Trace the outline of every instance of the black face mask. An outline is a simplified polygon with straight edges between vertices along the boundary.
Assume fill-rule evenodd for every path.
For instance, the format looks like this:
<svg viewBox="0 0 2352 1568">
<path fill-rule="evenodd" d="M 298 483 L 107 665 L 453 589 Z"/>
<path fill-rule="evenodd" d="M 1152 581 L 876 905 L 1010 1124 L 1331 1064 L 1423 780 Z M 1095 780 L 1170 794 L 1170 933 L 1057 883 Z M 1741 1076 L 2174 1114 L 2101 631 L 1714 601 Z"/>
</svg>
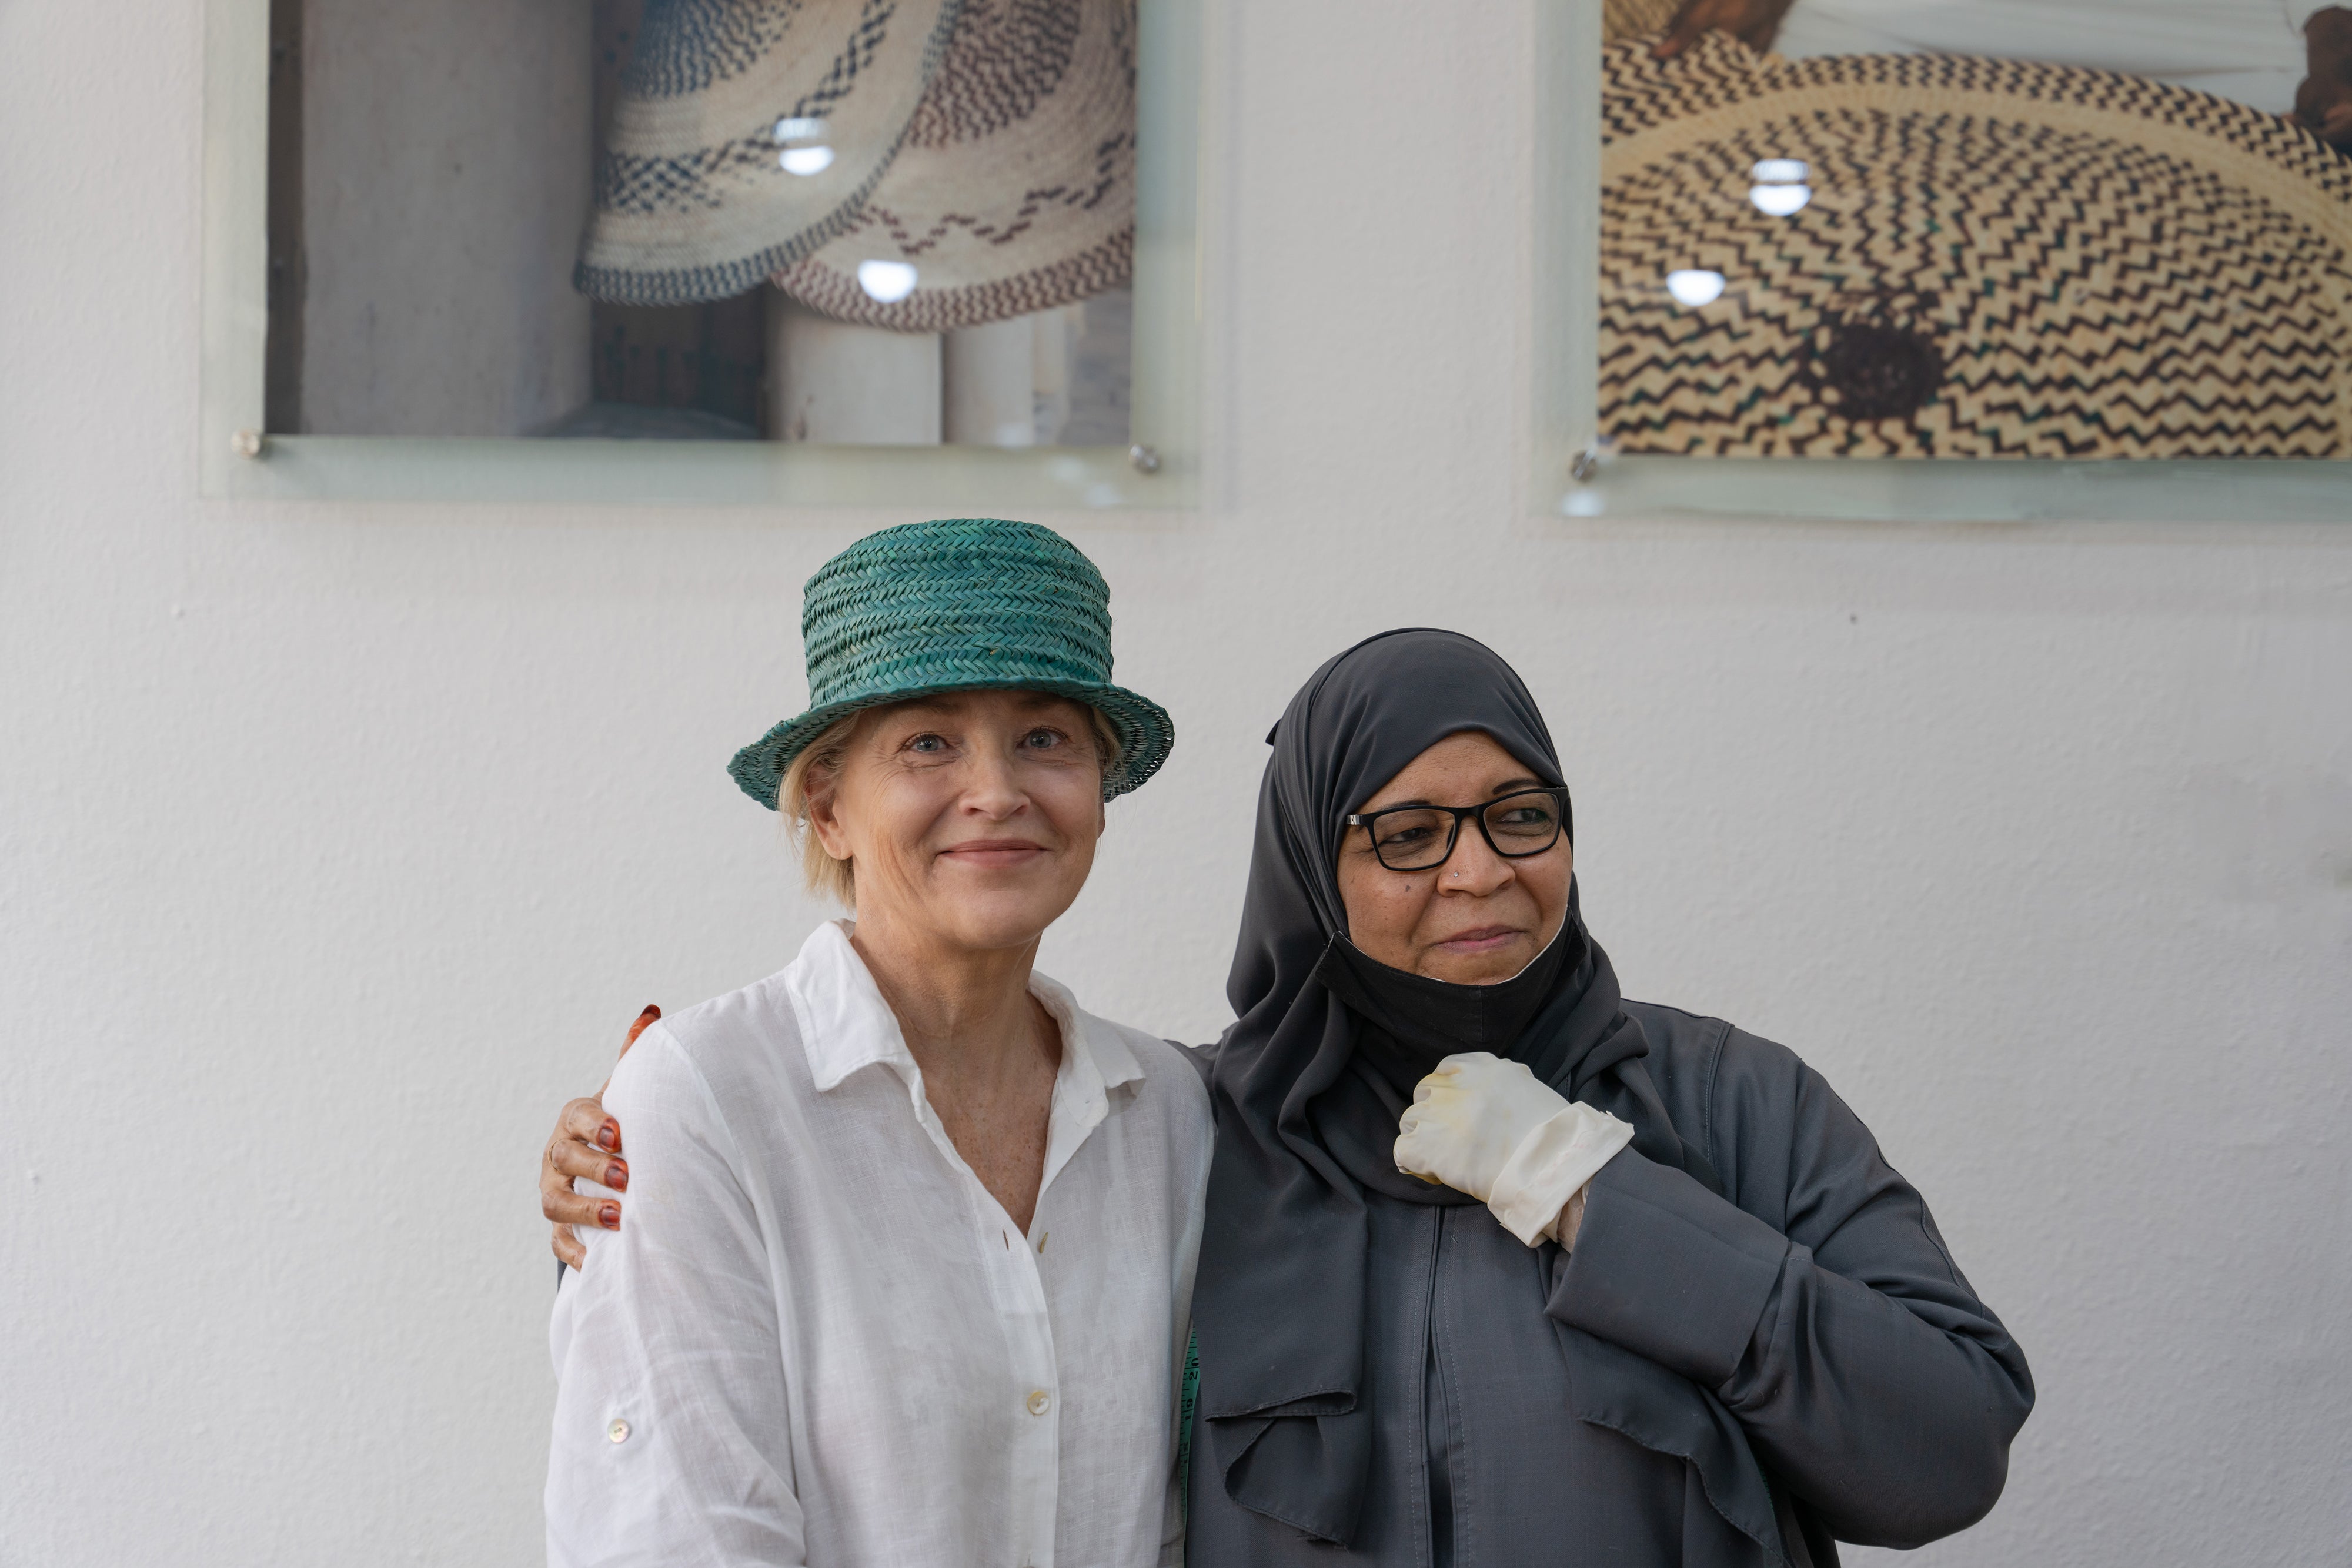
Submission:
<svg viewBox="0 0 2352 1568">
<path fill-rule="evenodd" d="M 1461 985 L 1417 975 L 1372 960 L 1344 936 L 1334 936 L 1314 976 L 1361 1020 L 1356 1051 L 1404 1099 L 1411 1100 L 1415 1085 L 1450 1054 L 1481 1051 L 1513 1058 L 1529 1025 L 1553 995 L 1564 967 L 1581 955 L 1574 921 L 1564 918 L 1559 930 L 1536 958 L 1512 978 L 1488 985 Z"/>
</svg>

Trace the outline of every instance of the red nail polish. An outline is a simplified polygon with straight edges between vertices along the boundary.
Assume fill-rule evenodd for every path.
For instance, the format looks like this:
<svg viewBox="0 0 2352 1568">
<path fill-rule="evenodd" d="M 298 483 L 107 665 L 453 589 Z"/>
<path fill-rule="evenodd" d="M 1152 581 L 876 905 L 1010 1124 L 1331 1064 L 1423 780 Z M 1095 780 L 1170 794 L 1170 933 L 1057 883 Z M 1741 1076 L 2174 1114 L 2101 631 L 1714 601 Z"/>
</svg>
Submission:
<svg viewBox="0 0 2352 1568">
<path fill-rule="evenodd" d="M 599 1218 L 602 1228 L 611 1230 L 617 1230 L 620 1227 L 620 1206 L 615 1203 L 606 1203 L 600 1207 Z"/>
<path fill-rule="evenodd" d="M 617 1191 L 625 1191 L 628 1184 L 628 1173 L 625 1163 L 616 1163 L 608 1167 L 604 1185 Z"/>
<path fill-rule="evenodd" d="M 642 1019 L 658 1019 L 662 1015 L 657 1004 L 647 1004 L 642 1010 L 639 1016 Z"/>
<path fill-rule="evenodd" d="M 608 1120 L 600 1126 L 596 1135 L 596 1141 L 599 1146 L 608 1151 L 617 1150 L 620 1141 L 619 1131 L 616 1123 Z"/>
</svg>

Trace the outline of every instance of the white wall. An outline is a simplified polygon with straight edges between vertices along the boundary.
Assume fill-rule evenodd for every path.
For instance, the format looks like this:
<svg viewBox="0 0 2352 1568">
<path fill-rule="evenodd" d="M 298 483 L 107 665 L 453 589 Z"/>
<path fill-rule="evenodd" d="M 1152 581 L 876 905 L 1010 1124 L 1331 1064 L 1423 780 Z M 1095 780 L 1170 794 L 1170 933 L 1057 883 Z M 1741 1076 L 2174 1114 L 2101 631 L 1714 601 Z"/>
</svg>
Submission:
<svg viewBox="0 0 2352 1568">
<path fill-rule="evenodd" d="M 1265 728 L 1313 662 L 1370 630 L 1425 622 L 1483 633 L 1527 673 L 1571 760 L 1588 910 L 1633 994 L 1718 1011 L 1794 1045 L 1831 1075 L 1932 1200 L 1958 1258 L 2029 1349 L 2044 1393 L 1991 1521 L 1921 1557 L 1931 1564 L 2342 1563 L 2352 1548 L 2352 531 L 2212 527 L 1953 528 L 1529 522 L 1521 485 L 1529 105 L 1525 4 L 1249 4 L 1217 62 L 1232 117 L 1211 172 L 1214 497 L 1196 517 L 1057 517 L 1115 584 L 1122 676 L 1175 710 L 1182 741 L 1162 778 L 1116 810 L 1106 863 L 1050 956 L 1097 1008 L 1195 1039 L 1214 1031 Z M 199 8 L 92 0 L 0 9 L 0 1563 L 516 1564 L 534 1561 L 551 1381 L 542 1340 L 551 1282 L 532 1169 L 556 1102 L 599 1081 L 620 1030 L 646 999 L 684 1005 L 778 967 L 812 921 L 766 817 L 722 773 L 730 749 L 800 703 L 798 584 L 856 534 L 916 514 L 208 503 L 196 499 Z"/>
</svg>

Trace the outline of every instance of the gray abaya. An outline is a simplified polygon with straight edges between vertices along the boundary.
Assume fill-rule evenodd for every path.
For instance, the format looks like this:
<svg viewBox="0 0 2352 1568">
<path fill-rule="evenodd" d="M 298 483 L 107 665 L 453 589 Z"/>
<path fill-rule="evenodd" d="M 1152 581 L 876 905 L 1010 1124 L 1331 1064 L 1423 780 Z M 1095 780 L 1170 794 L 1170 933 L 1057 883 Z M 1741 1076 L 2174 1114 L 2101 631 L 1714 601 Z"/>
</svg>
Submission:
<svg viewBox="0 0 2352 1568">
<path fill-rule="evenodd" d="M 1656 1006 L 1624 1004 L 1650 1043 L 1646 1063 L 1675 1125 L 1699 1145 L 1729 1197 L 1629 1150 L 1595 1179 L 1573 1258 L 1549 1244 L 1529 1250 L 1480 1207 L 1418 1207 L 1371 1194 L 1366 1365 L 1373 1374 L 1373 1470 L 1354 1538 L 1341 1548 L 1237 1505 L 1197 1457 L 1192 1472 L 1189 1559 L 1198 1568 L 1378 1563 L 1396 1568 L 1769 1563 L 1831 1568 L 1832 1538 L 1907 1548 L 1966 1527 L 1991 1507 L 2005 1479 L 2007 1446 L 2032 1405 L 2024 1358 L 1951 1262 L 1923 1200 L 1884 1160 L 1865 1126 L 1794 1053 L 1721 1022 Z M 1772 1513 L 1759 1542 L 1711 1507 L 1702 1474 L 1684 1455 L 1649 1446 L 1625 1414 L 1580 1398 L 1560 1338 L 1584 1335 L 1601 1352 L 1640 1357 L 1709 1392 L 1773 1479 Z M 1431 1540 L 1431 1437 L 1444 1449 L 1452 1541 Z"/>
</svg>

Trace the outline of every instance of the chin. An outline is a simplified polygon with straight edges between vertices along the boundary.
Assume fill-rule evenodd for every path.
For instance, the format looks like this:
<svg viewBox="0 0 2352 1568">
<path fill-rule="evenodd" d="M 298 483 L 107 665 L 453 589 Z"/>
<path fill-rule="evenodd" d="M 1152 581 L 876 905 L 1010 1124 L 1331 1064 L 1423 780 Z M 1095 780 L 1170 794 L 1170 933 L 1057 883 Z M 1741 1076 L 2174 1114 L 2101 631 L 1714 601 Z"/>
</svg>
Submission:
<svg viewBox="0 0 2352 1568">
<path fill-rule="evenodd" d="M 1033 944 L 1073 903 L 1076 890 L 1054 887 L 961 891 L 952 897 L 953 916 L 945 923 L 961 945 L 976 951 L 1000 951 Z"/>
</svg>

